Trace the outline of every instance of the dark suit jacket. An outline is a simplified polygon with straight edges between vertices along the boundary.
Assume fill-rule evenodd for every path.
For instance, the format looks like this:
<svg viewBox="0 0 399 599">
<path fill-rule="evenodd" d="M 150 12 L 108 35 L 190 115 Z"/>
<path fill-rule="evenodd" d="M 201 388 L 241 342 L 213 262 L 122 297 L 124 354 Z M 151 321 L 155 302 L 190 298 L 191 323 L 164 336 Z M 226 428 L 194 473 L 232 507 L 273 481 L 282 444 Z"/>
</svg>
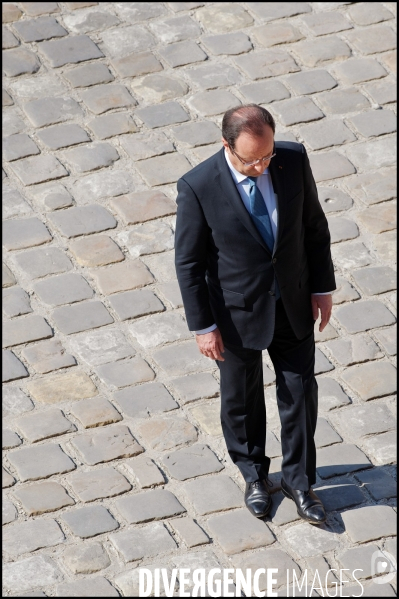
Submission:
<svg viewBox="0 0 399 599">
<path fill-rule="evenodd" d="M 320 204 L 306 151 L 302 144 L 290 142 L 275 142 L 276 154 L 269 165 L 274 191 L 277 195 L 278 226 L 274 252 L 270 252 L 243 203 L 232 177 L 222 149 L 183 176 L 178 182 L 175 264 L 188 324 L 190 330 L 201 330 L 216 322 L 226 343 L 253 349 L 265 349 L 273 338 L 275 309 L 274 278 L 277 278 L 283 303 L 294 333 L 300 339 L 309 334 L 314 325 L 311 308 L 310 292 L 330 292 L 336 287 L 330 249 L 330 236 L 326 219 Z"/>
</svg>

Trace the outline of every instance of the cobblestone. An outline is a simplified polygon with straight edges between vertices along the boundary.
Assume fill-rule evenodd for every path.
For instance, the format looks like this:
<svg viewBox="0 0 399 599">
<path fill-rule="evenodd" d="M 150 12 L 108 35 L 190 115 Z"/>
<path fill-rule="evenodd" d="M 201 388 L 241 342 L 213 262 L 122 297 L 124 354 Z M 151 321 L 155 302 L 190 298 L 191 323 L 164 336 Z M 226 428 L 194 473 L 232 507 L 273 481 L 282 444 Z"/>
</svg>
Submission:
<svg viewBox="0 0 399 599">
<path fill-rule="evenodd" d="M 165 482 L 163 475 L 154 462 L 145 455 L 130 459 L 125 462 L 126 468 L 134 477 L 142 488 L 146 488 L 164 484 Z"/>
<path fill-rule="evenodd" d="M 124 196 L 120 196 L 110 201 L 111 205 L 123 222 L 127 225 L 140 223 L 157 218 L 175 213 L 176 209 L 176 204 L 160 191 L 155 190 L 129 194 Z"/>
<path fill-rule="evenodd" d="M 366 209 L 367 210 L 358 211 L 356 217 L 359 224 L 364 226 L 369 232 L 376 234 L 396 229 L 396 201 L 386 203 L 380 206 L 372 206 Z"/>
<path fill-rule="evenodd" d="M 104 506 L 100 505 L 95 505 L 76 509 L 64 513 L 61 518 L 69 527 L 73 534 L 81 538 L 89 538 L 118 528 L 118 523 Z"/>
<path fill-rule="evenodd" d="M 3 347 L 9 347 L 51 337 L 53 333 L 49 325 L 43 317 L 36 315 L 32 315 L 10 321 L 4 322 L 3 335 Z"/>
<path fill-rule="evenodd" d="M 10 218 L 14 216 L 21 216 L 26 214 L 30 214 L 32 210 L 30 206 L 24 199 L 22 195 L 15 189 L 5 186 L 3 188 L 3 214 L 4 218 Z"/>
<path fill-rule="evenodd" d="M 161 64 L 152 52 L 143 52 L 141 53 L 135 53 L 121 58 L 117 58 L 111 61 L 111 63 L 114 68 L 121 77 L 133 77 L 155 72 L 161 71 L 163 68 Z"/>
<path fill-rule="evenodd" d="M 183 540 L 186 546 L 189 548 L 208 543 L 210 542 L 209 537 L 205 533 L 192 519 L 187 517 L 171 520 L 171 525 L 177 533 Z"/>
<path fill-rule="evenodd" d="M 54 41 L 46 41 L 38 44 L 39 52 L 42 53 L 51 66 L 58 67 L 73 63 L 78 63 L 84 61 L 102 57 L 104 55 L 97 46 L 87 35 L 78 35 L 76 36 L 69 36 L 66 40 L 62 39 Z"/>
<path fill-rule="evenodd" d="M 12 163 L 11 168 L 22 183 L 26 186 L 45 182 L 51 180 L 58 179 L 68 175 L 67 171 L 55 156 L 45 155 L 35 157 L 31 157 Z"/>
<path fill-rule="evenodd" d="M 370 101 L 355 87 L 349 87 L 345 89 L 341 89 L 320 93 L 317 97 L 318 102 L 320 103 L 321 107 L 325 112 L 333 114 L 342 114 L 355 112 L 364 108 L 370 108 Z"/>
<path fill-rule="evenodd" d="M 149 136 L 141 134 L 131 135 L 124 137 L 122 141 L 122 146 L 133 160 L 140 160 L 175 151 L 173 145 L 167 138 L 163 132 Z M 113 202 L 117 202 L 120 200 L 116 200 Z"/>
<path fill-rule="evenodd" d="M 3 394 L 2 411 L 4 418 L 16 416 L 31 411 L 34 407 L 31 401 L 23 391 L 19 388 L 15 386 L 11 386 L 7 385 L 3 390 Z"/>
<path fill-rule="evenodd" d="M 75 574 L 90 574 L 106 568 L 111 564 L 109 557 L 103 546 L 99 543 L 93 543 L 88 545 L 68 547 L 64 550 L 63 557 L 68 568 Z"/>
<path fill-rule="evenodd" d="M 106 139 L 117 135 L 131 133 L 137 131 L 137 127 L 130 115 L 122 113 L 113 113 L 101 116 L 99 116 L 88 123 L 89 127 L 99 139 Z"/>
<path fill-rule="evenodd" d="M 121 408 L 122 412 L 130 417 L 145 418 L 158 412 L 164 412 L 175 409 L 178 405 L 162 383 L 149 383 L 135 387 L 129 387 L 115 393 L 114 398 Z"/>
<path fill-rule="evenodd" d="M 84 278 L 80 275 L 71 273 L 73 274 L 63 274 L 37 282 L 34 286 L 34 291 L 45 304 L 52 306 L 57 306 L 77 302 L 89 298 L 93 295 L 93 291 Z"/>
<path fill-rule="evenodd" d="M 25 74 L 31 74 L 37 72 L 40 67 L 40 63 L 34 54 L 24 48 L 15 48 L 3 52 L 3 68 L 7 77 L 14 77 Z"/>
<path fill-rule="evenodd" d="M 337 548 L 340 544 L 338 536 L 333 532 L 327 528 L 313 527 L 308 527 L 305 523 L 301 523 L 287 529 L 284 536 L 286 541 L 295 552 L 305 557 L 312 557 L 318 555 L 322 555 Z"/>
<path fill-rule="evenodd" d="M 45 212 L 56 210 L 69 207 L 73 205 L 72 197 L 65 187 L 59 183 L 46 183 L 33 188 L 31 192 L 38 206 Z"/>
<path fill-rule="evenodd" d="M 136 103 L 125 86 L 113 84 L 111 85 L 99 85 L 90 89 L 81 92 L 82 99 L 91 112 L 98 115 L 103 113 L 111 109 L 135 105 Z"/>
<path fill-rule="evenodd" d="M 35 42 L 66 36 L 68 32 L 59 24 L 55 18 L 51 17 L 39 17 L 38 19 L 26 20 L 15 23 L 14 27 L 23 42 Z"/>
<path fill-rule="evenodd" d="M 7 288 L 16 284 L 16 280 L 13 273 L 12 272 L 8 267 L 6 264 L 2 263 L 2 286 L 3 288 Z"/>
<path fill-rule="evenodd" d="M 212 6 L 206 6 L 198 10 L 196 14 L 201 24 L 211 32 L 220 33 L 227 32 L 233 30 L 238 30 L 253 23 L 253 19 L 243 7 L 235 3 L 227 4 Z"/>
<path fill-rule="evenodd" d="M 208 519 L 207 524 L 210 530 L 227 555 L 237 554 L 239 552 L 264 546 L 273 543 L 275 539 L 270 530 L 265 523 L 260 520 L 255 519 L 245 510 L 241 509 L 230 513 L 212 516 Z"/>
<path fill-rule="evenodd" d="M 300 131 L 301 136 L 309 146 L 311 148 L 315 150 L 322 149 L 332 146 L 339 145 L 356 140 L 355 136 L 339 119 L 333 119 L 329 120 L 325 120 L 320 123 L 319 122 L 301 128 Z"/>
<path fill-rule="evenodd" d="M 5 564 L 3 575 L 3 580 L 4 584 L 7 588 L 11 588 L 16 592 L 23 592 L 39 586 L 51 586 L 63 579 L 63 575 L 53 559 L 45 555 L 35 555 L 19 561 L 12 562 Z"/>
<path fill-rule="evenodd" d="M 24 134 L 16 134 L 4 139 L 3 147 L 3 151 L 4 157 L 6 161 L 12 161 L 20 159 L 28 156 L 35 155 L 41 153 L 37 146 L 28 135 Z"/>
<path fill-rule="evenodd" d="M 135 441 L 126 425 L 117 424 L 109 428 L 92 433 L 87 432 L 74 437 L 72 443 L 82 456 L 85 463 L 89 465 L 95 465 L 104 462 L 108 462 L 118 458 L 135 456 L 143 451 L 143 448 Z"/>
<path fill-rule="evenodd" d="M 373 82 L 364 86 L 366 91 L 377 104 L 383 105 L 391 102 L 395 102 L 397 98 L 397 92 L 396 88 L 390 80 L 384 79 L 380 81 Z"/>
<path fill-rule="evenodd" d="M 60 125 L 41 130 L 38 134 L 39 138 L 46 147 L 50 149 L 55 150 L 84 142 L 90 141 L 88 134 L 78 125 L 71 124 L 69 125 Z"/>
<path fill-rule="evenodd" d="M 166 518 L 184 513 L 186 510 L 172 493 L 166 490 L 152 490 L 129 497 L 118 499 L 115 503 L 116 508 L 123 517 L 129 524 L 133 524 Z"/>
<path fill-rule="evenodd" d="M 350 444 L 342 443 L 319 449 L 317 461 L 318 461 L 317 471 L 321 478 L 326 479 L 335 476 L 345 474 L 359 470 L 363 470 L 372 466 L 368 458 L 357 446 Z"/>
<path fill-rule="evenodd" d="M 154 372 L 149 366 L 146 361 L 139 357 L 135 357 L 124 361 L 110 363 L 102 365 L 97 368 L 97 373 L 104 383 L 113 389 L 123 387 L 153 380 L 155 376 Z"/>
<path fill-rule="evenodd" d="M 22 444 L 22 441 L 18 435 L 14 432 L 6 428 L 2 428 L 2 437 L 3 435 L 2 444 L 2 448 L 5 449 L 10 449 L 18 446 Z"/>
<path fill-rule="evenodd" d="M 73 68 L 63 73 L 64 78 L 70 83 L 73 88 L 88 87 L 92 85 L 96 85 L 102 83 L 107 83 L 113 81 L 114 77 L 105 64 L 98 62 L 96 63 L 91 63 Z"/>
<path fill-rule="evenodd" d="M 397 445 L 396 432 L 387 432 L 365 440 L 362 444 L 369 455 L 373 457 L 373 462 L 378 465 L 394 463 L 396 459 Z"/>
<path fill-rule="evenodd" d="M 27 441 L 32 443 L 67 433 L 76 431 L 76 427 L 69 420 L 65 418 L 60 409 L 54 409 L 43 413 L 35 413 L 22 416 L 16 420 L 16 425 L 17 427 Z"/>
<path fill-rule="evenodd" d="M 253 80 L 269 77 L 276 76 L 299 71 L 300 69 L 293 58 L 287 52 L 280 50 L 262 50 L 253 54 L 240 56 L 234 60 L 235 64 L 245 72 Z"/>
<path fill-rule="evenodd" d="M 9 527 L 4 531 L 3 542 L 4 551 L 9 555 L 14 557 L 24 553 L 31 552 L 44 547 L 51 547 L 64 541 L 64 534 L 55 520 L 46 519 L 37 521 L 25 522 L 16 523 L 13 527 Z"/>
<path fill-rule="evenodd" d="M 137 169 L 141 175 L 150 186 L 162 185 L 175 182 L 189 170 L 190 170 L 191 166 L 186 157 L 176 152 L 140 161 L 136 166 Z M 182 122 L 180 121 L 172 121 L 175 122 Z"/>
<path fill-rule="evenodd" d="M 242 32 L 238 32 L 234 33 L 229 33 L 220 35 L 206 36 L 202 38 L 204 44 L 210 51 L 213 55 L 237 55 L 248 51 L 252 49 L 252 45 L 247 35 Z"/>
<path fill-rule="evenodd" d="M 100 269 L 92 272 L 93 277 L 100 291 L 107 295 L 136 288 L 141 287 L 153 282 L 153 277 L 143 263 L 138 260 L 132 261 L 125 261 L 121 264 L 114 265 L 112 268 Z"/>
<path fill-rule="evenodd" d="M 132 488 L 130 484 L 125 477 L 113 468 L 105 468 L 100 470 L 96 470 L 92 472 L 76 472 L 69 475 L 68 482 L 79 499 L 84 502 L 89 502 L 98 499 L 108 497 L 113 497 L 124 493 L 128 491 Z"/>
<path fill-rule="evenodd" d="M 387 328 L 375 331 L 374 334 L 378 342 L 389 355 L 396 355 L 397 349 L 397 329 L 396 324 L 394 326 Z"/>
<path fill-rule="evenodd" d="M 63 306 L 55 309 L 52 314 L 52 319 L 61 332 L 68 335 L 98 327 L 114 322 L 114 320 L 102 303 L 98 301 L 80 303 L 75 306 Z"/>
<path fill-rule="evenodd" d="M 169 376 L 178 376 L 188 374 L 202 370 L 208 370 L 213 367 L 213 362 L 198 353 L 197 347 L 195 341 L 191 341 L 184 344 L 180 344 L 176 346 L 166 347 L 157 351 L 153 354 L 154 359 Z"/>
<path fill-rule="evenodd" d="M 98 205 L 91 205 L 93 206 L 74 207 L 64 211 L 52 214 L 50 218 L 52 222 L 60 231 L 65 237 L 70 238 L 99 232 L 116 227 L 117 223 L 113 216 L 103 207 Z"/>
<path fill-rule="evenodd" d="M 154 418 L 154 417 L 145 421 L 137 427 L 138 434 L 144 440 L 144 445 L 149 447 L 158 451 L 165 451 L 192 444 L 193 442 L 197 441 L 198 437 L 197 433 L 193 425 L 185 419 L 179 418 L 168 419 L 166 418 Z"/>
<path fill-rule="evenodd" d="M 346 181 L 346 186 L 352 195 L 368 205 L 379 203 L 396 197 L 396 178 L 392 168 L 386 168 L 372 173 L 357 174 L 357 176 Z"/>
<path fill-rule="evenodd" d="M 255 39 L 261 46 L 270 47 L 275 45 L 299 41 L 304 38 L 303 34 L 295 27 L 286 23 L 281 23 L 279 24 L 267 24 L 260 27 L 256 27 L 253 31 L 253 35 Z"/>
<path fill-rule="evenodd" d="M 188 330 L 184 319 L 180 314 L 171 313 L 161 314 L 154 317 L 143 319 L 130 325 L 129 329 L 131 333 L 144 348 L 153 348 L 165 343 L 169 343 L 178 340 L 183 340 L 191 337 L 192 333 Z"/>
<path fill-rule="evenodd" d="M 31 317 L 44 318 L 51 326 L 50 338 L 24 341 L 4 351 L 17 369 L 3 373 L 4 455 L 3 496 L 5 529 L 26 529 L 26 524 L 59 521 L 66 537 L 60 544 L 4 559 L 3 594 L 11 596 L 139 595 L 139 560 L 151 569 L 236 567 L 279 567 L 277 593 L 283 597 L 286 570 L 317 569 L 323 580 L 329 567 L 363 568 L 364 596 L 393 595 L 392 585 L 372 582 L 370 556 L 378 548 L 395 554 L 392 535 L 364 542 L 352 539 L 340 514 L 394 505 L 396 448 L 394 424 L 395 294 L 391 275 L 396 263 L 396 153 L 393 120 L 396 109 L 396 51 L 390 49 L 396 27 L 395 3 L 102 3 L 27 3 L 3 4 L 4 89 L 3 94 L 3 135 L 15 144 L 3 171 L 3 217 L 10 222 L 24 222 L 19 240 L 31 240 L 30 219 L 42 222 L 51 236 L 41 245 L 4 250 L 5 323 L 21 323 L 27 336 Z M 274 375 L 265 351 L 263 363 L 268 418 L 267 451 L 272 460 L 273 506 L 269 520 L 273 535 L 246 511 L 236 470 L 226 452 L 220 422 L 219 373 L 214 362 L 201 355 L 182 318 L 182 300 L 175 274 L 173 244 L 177 177 L 220 150 L 222 98 L 233 103 L 256 102 L 273 111 L 277 122 L 276 140 L 304 142 L 308 152 L 323 208 L 331 224 L 336 281 L 332 323 L 321 333 L 315 328 L 319 396 L 317 488 L 330 516 L 320 531 L 298 520 L 295 504 L 280 494 L 281 450 Z M 76 535 L 59 516 L 76 513 L 78 525 L 89 523 L 90 511 L 79 512 L 84 505 L 99 509 L 118 529 L 101 532 L 102 520 L 88 534 L 102 534 L 101 543 Z M 277 546 L 240 549 L 240 543 L 253 543 L 236 525 L 243 514 Z M 81 174 L 82 159 L 74 166 L 66 156 L 109 148 L 114 158 L 88 166 L 102 169 Z M 159 512 L 165 498 L 176 497 L 188 512 L 175 516 Z M 215 535 L 209 525 L 213 518 L 227 518 L 226 537 Z M 73 442 L 83 438 L 95 455 L 90 465 Z M 143 346 L 129 329 L 142 322 L 147 329 Z M 135 380 L 134 364 L 143 366 L 151 381 Z M 70 281 L 84 284 L 91 297 L 76 295 Z M 168 518 L 166 523 L 143 524 L 148 506 L 149 518 Z M 299 101 L 317 112 L 314 119 L 296 106 Z M 172 317 L 160 346 L 160 323 Z M 57 281 L 65 282 L 47 297 L 41 295 Z M 295 108 L 289 125 L 283 110 L 292 104 Z M 126 520 L 115 506 L 127 500 Z M 352 579 L 343 593 L 358 595 Z M 175 318 L 187 340 L 176 338 Z M 40 438 L 53 433 L 62 446 Z M 201 96 L 209 101 L 204 110 L 195 104 Z M 65 308 L 67 329 L 57 326 Z M 68 304 L 53 308 L 57 294 Z M 267 577 L 260 575 L 260 585 L 265 591 Z M 298 594 L 312 594 L 306 584 Z"/>
<path fill-rule="evenodd" d="M 132 528 L 110 535 L 110 541 L 126 562 L 134 561 L 145 557 L 146 558 L 169 552 L 176 548 L 176 543 L 166 528 L 162 523 L 152 523 L 141 528 Z"/>
<path fill-rule="evenodd" d="M 386 71 L 378 61 L 372 58 L 351 58 L 336 66 L 334 70 L 334 76 L 341 80 L 345 85 L 351 85 L 384 77 L 387 73 Z"/>
<path fill-rule="evenodd" d="M 76 369 L 71 370 L 73 371 L 59 374 L 50 375 L 46 377 L 29 382 L 27 387 L 29 392 L 34 399 L 39 402 L 49 404 L 66 401 L 74 401 L 90 397 L 97 395 L 97 389 L 95 385 L 87 374 Z"/>
<path fill-rule="evenodd" d="M 3 503 L 2 510 L 2 524 L 8 524 L 13 521 L 16 520 L 18 515 L 15 506 L 9 500 L 5 500 Z"/>
<path fill-rule="evenodd" d="M 84 580 L 79 580 L 75 582 L 61 584 L 57 586 L 57 596 L 65 597 L 66 596 L 90 596 L 113 597 L 121 596 L 106 578 L 102 577 L 96 577 Z"/>
<path fill-rule="evenodd" d="M 309 30 L 316 36 L 324 35 L 353 28 L 352 26 L 345 16 L 337 12 L 331 12 L 329 13 L 324 13 L 304 15 L 301 19 L 306 25 Z"/>
<path fill-rule="evenodd" d="M 142 120 L 147 127 L 154 128 L 170 125 L 187 121 L 189 117 L 185 110 L 176 102 L 167 102 L 159 106 L 151 106 L 143 108 L 139 108 L 136 112 L 137 116 Z"/>
<path fill-rule="evenodd" d="M 25 103 L 23 109 L 33 126 L 38 127 L 48 126 L 68 120 L 78 118 L 84 114 L 78 103 L 71 98 L 67 97 L 55 98 L 49 97 L 31 101 Z"/>
<path fill-rule="evenodd" d="M 55 474 L 60 474 L 68 472 L 77 468 L 75 464 L 67 454 L 65 454 L 59 445 L 49 443 L 34 447 L 28 447 L 15 450 L 8 453 L 8 458 L 13 467 L 14 467 L 21 482 L 31 481 L 49 477 Z"/>
<path fill-rule="evenodd" d="M 218 472 L 224 468 L 224 467 L 218 460 L 213 452 L 206 445 L 200 444 L 195 444 L 187 448 L 183 448 L 169 454 L 162 460 L 169 471 L 172 477 L 178 480 L 184 480 L 204 474 Z"/>
<path fill-rule="evenodd" d="M 116 243 L 109 237 L 105 235 L 92 236 L 94 237 L 76 239 L 70 242 L 69 249 L 74 254 L 75 258 L 80 265 L 89 267 L 102 266 L 122 261 L 124 260 L 124 256 Z"/>
<path fill-rule="evenodd" d="M 213 376 L 209 373 L 199 373 L 183 377 L 178 378 L 171 381 L 171 385 L 176 389 L 181 401 L 185 404 L 201 398 L 206 398 L 213 397 L 219 393 L 219 385 Z"/>
<path fill-rule="evenodd" d="M 348 11 L 350 17 L 356 24 L 365 26 L 387 20 L 392 19 L 393 15 L 388 9 L 381 4 L 376 2 L 366 3 L 356 4 L 350 7 Z"/>
<path fill-rule="evenodd" d="M 30 376 L 26 368 L 18 358 L 9 350 L 2 350 L 2 365 L 3 369 L 2 374 L 2 382 L 7 382 Z"/>
<path fill-rule="evenodd" d="M 369 335 L 358 335 L 347 338 L 341 338 L 330 341 L 325 344 L 327 348 L 337 362 L 342 365 L 347 366 L 358 363 L 383 357 L 383 354 L 375 342 L 371 338 Z"/>
<path fill-rule="evenodd" d="M 386 325 L 391 324 L 395 322 L 395 318 L 391 312 L 380 301 L 362 301 L 354 304 L 350 304 L 336 308 L 335 315 L 339 322 L 347 329 L 349 333 L 353 333 L 360 332 Z"/>
<path fill-rule="evenodd" d="M 58 483 L 53 481 L 48 481 L 22 486 L 15 490 L 14 494 L 21 503 L 24 510 L 29 516 L 35 516 L 50 512 L 56 511 L 64 507 L 75 504 L 75 502 L 67 493 L 64 487 Z"/>
<path fill-rule="evenodd" d="M 388 362 L 379 362 L 363 364 L 346 370 L 341 376 L 361 397 L 365 401 L 388 394 L 396 392 L 396 368 Z"/>
<path fill-rule="evenodd" d="M 233 508 L 241 507 L 243 503 L 243 496 L 242 492 L 232 479 L 224 475 L 216 477 L 203 478 L 186 483 L 183 488 L 185 494 L 193 505 L 197 514 L 204 515 Z"/>
<path fill-rule="evenodd" d="M 45 225 L 37 218 L 32 218 L 28 219 L 18 219 L 6 221 L 3 226 L 3 245 L 8 250 L 16 250 L 44 244 L 52 240 L 52 237 Z"/>
<path fill-rule="evenodd" d="M 366 506 L 344 512 L 342 517 L 346 530 L 352 541 L 362 543 L 381 538 L 381 537 L 394 535 L 396 534 L 395 517 L 395 513 L 391 506 L 379 505 L 377 506 Z"/>
<path fill-rule="evenodd" d="M 123 420 L 122 419 L 121 415 L 107 399 L 95 397 L 97 398 L 83 400 L 75 403 L 71 409 L 72 414 L 80 421 L 85 428 L 88 428 L 102 426 Z"/>
</svg>

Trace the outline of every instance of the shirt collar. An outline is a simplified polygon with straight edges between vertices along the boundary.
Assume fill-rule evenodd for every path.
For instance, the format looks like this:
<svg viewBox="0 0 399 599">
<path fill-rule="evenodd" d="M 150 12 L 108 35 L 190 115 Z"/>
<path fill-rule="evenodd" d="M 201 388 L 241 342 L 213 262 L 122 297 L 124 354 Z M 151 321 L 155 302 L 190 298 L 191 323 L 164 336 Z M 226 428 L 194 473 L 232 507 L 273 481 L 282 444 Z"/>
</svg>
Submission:
<svg viewBox="0 0 399 599">
<path fill-rule="evenodd" d="M 233 178 L 236 184 L 238 184 L 242 182 L 247 179 L 248 179 L 248 176 L 237 171 L 231 162 L 228 154 L 225 148 L 224 152 L 225 158 L 232 175 Z M 265 175 L 269 174 L 269 171 L 268 166 L 261 175 Z"/>
</svg>

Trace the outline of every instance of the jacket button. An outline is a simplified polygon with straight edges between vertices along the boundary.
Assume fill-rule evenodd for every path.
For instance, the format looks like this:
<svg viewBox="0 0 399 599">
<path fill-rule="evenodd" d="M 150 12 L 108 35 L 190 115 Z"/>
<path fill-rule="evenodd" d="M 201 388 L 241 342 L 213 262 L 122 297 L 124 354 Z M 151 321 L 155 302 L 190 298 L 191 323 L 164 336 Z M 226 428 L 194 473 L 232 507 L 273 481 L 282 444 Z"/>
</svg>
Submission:
<svg viewBox="0 0 399 599">
<path fill-rule="evenodd" d="M 275 294 L 275 292 L 271 291 L 267 292 L 270 294 L 268 295 L 274 296 Z"/>
<path fill-rule="evenodd" d="M 273 258 L 272 261 L 273 265 L 274 264 L 277 262 L 277 258 Z"/>
</svg>

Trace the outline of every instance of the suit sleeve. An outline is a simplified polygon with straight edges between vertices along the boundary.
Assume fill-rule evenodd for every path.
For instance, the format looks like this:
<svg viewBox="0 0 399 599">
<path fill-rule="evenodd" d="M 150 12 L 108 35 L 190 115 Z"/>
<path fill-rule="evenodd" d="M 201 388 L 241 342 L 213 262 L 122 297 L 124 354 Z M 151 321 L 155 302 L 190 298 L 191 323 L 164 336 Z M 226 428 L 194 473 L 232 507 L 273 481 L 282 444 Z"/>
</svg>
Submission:
<svg viewBox="0 0 399 599">
<path fill-rule="evenodd" d="M 190 186 L 184 179 L 179 179 L 177 186 L 178 193 L 177 200 L 177 214 L 175 238 L 175 264 L 177 277 L 181 292 L 188 326 L 191 331 L 204 329 L 211 326 L 215 321 L 209 305 L 208 288 L 205 276 L 207 268 L 207 246 L 209 229 L 202 209 L 197 197 Z"/>
<path fill-rule="evenodd" d="M 333 291 L 336 287 L 333 264 L 330 249 L 331 239 L 327 220 L 318 198 L 317 187 L 311 169 L 306 149 L 302 146 L 303 150 L 304 197 L 303 221 L 305 229 L 304 243 L 310 272 L 310 283 L 311 293 L 318 293 Z"/>
</svg>

